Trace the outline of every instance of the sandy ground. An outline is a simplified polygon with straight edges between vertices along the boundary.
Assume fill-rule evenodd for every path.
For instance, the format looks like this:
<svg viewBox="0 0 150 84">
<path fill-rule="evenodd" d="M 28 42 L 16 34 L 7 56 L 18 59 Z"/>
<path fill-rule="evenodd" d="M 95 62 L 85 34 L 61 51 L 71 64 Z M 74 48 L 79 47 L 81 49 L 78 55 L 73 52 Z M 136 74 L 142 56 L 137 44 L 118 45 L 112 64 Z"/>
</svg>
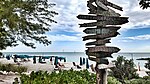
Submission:
<svg viewBox="0 0 150 84">
<path fill-rule="evenodd" d="M 44 64 L 39 63 L 33 64 L 32 59 L 29 59 L 32 61 L 24 62 L 20 62 L 20 66 L 26 66 L 28 68 L 26 74 L 28 74 L 32 71 L 36 71 L 41 70 L 50 72 L 54 71 L 54 65 L 51 65 L 50 62 L 48 62 Z M 4 75 L 0 75 L 0 84 L 12 84 L 14 80 L 14 78 L 18 77 L 18 76 L 13 74 L 7 75 L 6 75 L 5 71 L 4 73 L 3 71 Z M 9 60 L 8 60 L 5 58 L 0 58 L 0 62 L 4 64 L 10 64 L 8 63 L 12 64 L 16 64 L 16 65 L 18 64 L 14 63 L 13 59 Z"/>
<path fill-rule="evenodd" d="M 14 75 L 0 75 L 0 84 L 12 84 L 14 80 L 14 78 L 18 77 L 20 76 Z"/>
<path fill-rule="evenodd" d="M 26 73 L 24 74 L 29 74 L 33 71 L 37 71 L 41 70 L 44 71 L 48 71 L 50 74 L 53 70 L 54 72 L 54 68 L 56 70 L 55 66 L 51 64 L 49 60 L 47 59 L 48 60 L 44 60 L 47 62 L 42 64 L 40 63 L 33 64 L 33 59 L 29 59 L 31 60 L 27 62 L 20 62 L 20 65 L 18 66 L 24 66 L 28 68 Z M 13 84 L 11 83 L 15 80 L 13 79 L 19 76 L 15 75 L 0 75 L 0 84 Z M 61 69 L 64 70 L 68 70 L 72 68 L 78 70 L 75 66 L 74 67 L 72 62 L 59 62 L 64 65 L 65 65 L 65 67 Z M 4 64 L 10 64 L 8 63 L 12 64 L 16 64 L 16 65 L 18 64 L 14 63 L 13 59 L 8 60 L 5 58 L 0 58 L 0 62 Z M 82 69 L 85 69 L 85 65 L 84 66 L 83 64 Z M 6 74 L 5 72 L 4 74 Z"/>
</svg>

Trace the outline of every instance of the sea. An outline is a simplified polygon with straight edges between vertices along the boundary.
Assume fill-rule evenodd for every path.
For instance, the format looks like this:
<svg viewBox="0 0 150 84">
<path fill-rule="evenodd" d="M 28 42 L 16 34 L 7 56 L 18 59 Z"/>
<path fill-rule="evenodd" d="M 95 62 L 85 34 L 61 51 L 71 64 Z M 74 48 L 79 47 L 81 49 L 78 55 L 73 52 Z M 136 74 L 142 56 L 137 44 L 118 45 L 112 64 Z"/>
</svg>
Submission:
<svg viewBox="0 0 150 84">
<path fill-rule="evenodd" d="M 83 52 L 3 52 L 4 55 L 11 55 L 15 54 L 22 55 L 37 56 L 52 56 L 65 57 L 68 63 L 69 62 L 78 62 L 79 64 L 80 58 L 80 57 L 84 58 L 88 58 L 88 56 Z M 115 61 L 118 56 L 123 56 L 127 59 L 133 59 L 133 60 L 136 66 L 137 65 L 139 64 L 141 68 L 144 68 L 145 63 L 147 63 L 147 61 L 143 60 L 138 60 L 136 59 L 143 58 L 150 58 L 150 53 L 114 53 L 116 54 L 112 54 L 113 58 L 108 58 L 109 62 L 113 61 L 114 59 Z M 89 60 L 90 65 L 91 64 L 93 64 L 96 62 L 92 61 Z"/>
</svg>

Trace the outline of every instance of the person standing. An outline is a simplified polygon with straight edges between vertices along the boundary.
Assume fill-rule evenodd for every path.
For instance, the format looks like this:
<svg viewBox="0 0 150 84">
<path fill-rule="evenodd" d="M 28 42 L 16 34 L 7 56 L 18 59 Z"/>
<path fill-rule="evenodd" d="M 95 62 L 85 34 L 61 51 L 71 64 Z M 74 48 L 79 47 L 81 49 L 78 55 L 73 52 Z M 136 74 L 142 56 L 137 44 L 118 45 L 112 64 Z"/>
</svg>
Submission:
<svg viewBox="0 0 150 84">
<path fill-rule="evenodd" d="M 50 57 L 50 64 L 53 65 L 52 61 L 52 57 Z"/>
</svg>

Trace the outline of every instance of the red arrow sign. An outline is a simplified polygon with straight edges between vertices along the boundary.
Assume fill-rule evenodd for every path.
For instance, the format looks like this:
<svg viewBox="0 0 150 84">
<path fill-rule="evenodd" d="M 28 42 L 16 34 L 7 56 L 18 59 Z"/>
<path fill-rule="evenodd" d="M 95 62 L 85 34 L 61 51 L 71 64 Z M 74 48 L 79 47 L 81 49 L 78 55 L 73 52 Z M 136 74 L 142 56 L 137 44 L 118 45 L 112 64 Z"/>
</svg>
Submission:
<svg viewBox="0 0 150 84">
<path fill-rule="evenodd" d="M 116 37 L 119 33 L 118 32 L 115 32 L 111 33 L 103 35 L 90 35 L 83 37 L 83 41 L 91 39 L 104 39 L 112 37 Z"/>
<path fill-rule="evenodd" d="M 98 16 L 90 15 L 78 15 L 77 18 L 80 19 L 90 20 L 94 20 L 107 21 L 126 21 L 127 22 L 128 21 L 128 17 L 124 17 L 112 16 L 108 16 L 104 15 L 106 16 L 102 15 L 96 15 Z"/>
<path fill-rule="evenodd" d="M 98 40 L 93 42 L 86 43 L 87 47 L 89 45 L 105 45 L 106 43 L 110 43 L 110 39 L 106 39 L 102 40 Z"/>
<path fill-rule="evenodd" d="M 104 58 L 109 57 L 114 58 L 110 55 L 113 53 L 107 53 L 109 52 L 105 53 L 107 52 L 97 52 L 99 53 L 93 52 L 89 52 L 87 49 L 86 51 L 86 55 L 90 56 L 94 56 L 100 58 Z"/>
<path fill-rule="evenodd" d="M 103 52 L 116 53 L 119 51 L 120 51 L 120 49 L 116 47 L 112 47 L 100 46 L 97 46 L 93 47 L 86 47 L 88 48 L 88 52 Z"/>
</svg>

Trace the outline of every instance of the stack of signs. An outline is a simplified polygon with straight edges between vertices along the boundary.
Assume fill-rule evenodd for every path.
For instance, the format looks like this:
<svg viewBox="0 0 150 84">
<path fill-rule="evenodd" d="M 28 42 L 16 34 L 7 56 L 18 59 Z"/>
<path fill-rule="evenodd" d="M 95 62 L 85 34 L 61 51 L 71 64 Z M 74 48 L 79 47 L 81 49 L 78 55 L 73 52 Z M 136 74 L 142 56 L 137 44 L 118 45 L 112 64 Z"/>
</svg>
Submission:
<svg viewBox="0 0 150 84">
<path fill-rule="evenodd" d="M 89 0 L 88 2 L 87 0 L 87 5 L 89 8 L 89 13 L 86 15 L 81 15 L 81 14 L 77 16 L 78 19 L 87 20 L 95 20 L 95 22 L 94 22 L 79 24 L 81 28 L 85 27 L 83 28 L 87 27 L 86 28 L 83 32 L 89 35 L 83 37 L 83 41 L 90 40 L 95 40 L 95 41 L 87 43 L 86 44 L 87 48 L 86 53 L 88 56 L 90 60 L 94 61 L 99 64 L 107 64 L 109 63 L 106 57 L 112 57 L 111 54 L 116 53 L 119 51 L 120 51 L 120 49 L 116 47 L 110 47 L 105 45 L 106 43 L 110 43 L 111 36 L 112 37 L 116 37 L 119 33 L 116 31 L 118 30 L 122 27 L 118 26 L 124 24 L 128 22 L 128 17 L 121 17 L 120 14 L 116 13 L 115 11 L 110 8 L 113 8 L 122 11 L 122 7 L 119 6 L 107 1 L 108 0 Z"/>
</svg>

